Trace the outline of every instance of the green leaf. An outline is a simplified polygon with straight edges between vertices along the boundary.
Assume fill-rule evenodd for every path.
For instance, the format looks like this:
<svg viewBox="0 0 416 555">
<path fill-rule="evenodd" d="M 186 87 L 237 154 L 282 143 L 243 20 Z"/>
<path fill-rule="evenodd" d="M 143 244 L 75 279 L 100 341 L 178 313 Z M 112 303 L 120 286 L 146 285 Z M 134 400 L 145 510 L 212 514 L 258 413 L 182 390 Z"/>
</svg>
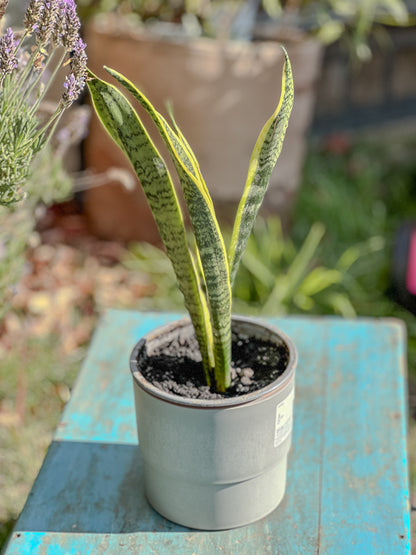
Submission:
<svg viewBox="0 0 416 555">
<path fill-rule="evenodd" d="M 285 276 L 279 277 L 274 288 L 271 293 L 264 306 L 265 313 L 273 313 L 274 305 L 279 306 L 284 300 L 292 297 L 307 274 L 310 266 L 325 232 L 324 226 L 317 221 L 311 228 L 309 233 L 296 256 L 292 262 Z"/>
<path fill-rule="evenodd" d="M 333 285 L 341 283 L 344 275 L 338 270 L 326 268 L 321 266 L 318 266 L 313 269 L 304 279 L 299 289 L 302 294 L 309 297 L 317 294 Z"/>
<path fill-rule="evenodd" d="M 345 318 L 356 318 L 357 314 L 349 298 L 346 294 L 338 293 L 335 293 L 328 295 L 328 301 L 333 308 L 334 312 L 339 314 Z"/>
<path fill-rule="evenodd" d="M 207 313 L 206 302 L 198 281 L 197 272 L 188 247 L 183 219 L 176 193 L 169 173 L 163 160 L 146 131 L 139 117 L 126 98 L 112 85 L 101 80 L 91 74 L 88 85 L 96 112 L 108 133 L 129 159 L 139 179 L 153 214 L 168 255 L 173 265 L 179 286 L 184 296 L 185 304 L 194 326 L 200 349 L 208 384 L 210 383 L 210 374 L 212 363 L 212 356 L 208 339 L 211 335 Z"/>
<path fill-rule="evenodd" d="M 263 200 L 273 170 L 280 154 L 290 115 L 293 105 L 294 94 L 292 73 L 289 59 L 286 51 L 282 46 L 285 59 L 282 77 L 282 86 L 280 99 L 276 109 L 263 128 L 258 138 L 251 157 L 247 178 L 242 198 L 239 205 L 234 226 L 228 257 L 230 266 L 230 279 L 232 285 L 249 236 L 259 209 Z"/>
<path fill-rule="evenodd" d="M 211 197 L 201 174 L 197 160 L 188 143 L 173 120 L 173 130 L 160 113 L 156 110 L 145 96 L 126 78 L 114 70 L 106 68 L 109 73 L 121 83 L 140 103 L 155 123 L 175 165 L 184 195 L 192 226 L 197 246 L 208 303 L 211 320 L 213 339 L 213 350 L 215 362 L 215 376 L 216 386 L 219 391 L 224 391 L 229 384 L 229 370 L 231 362 L 231 291 L 227 257 L 223 239 L 216 217 Z"/>
<path fill-rule="evenodd" d="M 249 250 L 247 250 L 244 255 L 242 263 L 245 268 L 264 286 L 268 289 L 274 285 L 276 278 L 275 274 L 268 268 L 266 264 L 263 260 L 261 256 L 257 256 Z"/>
<path fill-rule="evenodd" d="M 345 31 L 345 27 L 344 22 L 340 21 L 329 20 L 322 24 L 319 28 L 315 35 L 319 41 L 320 41 L 325 45 L 331 44 L 340 38 Z"/>
</svg>

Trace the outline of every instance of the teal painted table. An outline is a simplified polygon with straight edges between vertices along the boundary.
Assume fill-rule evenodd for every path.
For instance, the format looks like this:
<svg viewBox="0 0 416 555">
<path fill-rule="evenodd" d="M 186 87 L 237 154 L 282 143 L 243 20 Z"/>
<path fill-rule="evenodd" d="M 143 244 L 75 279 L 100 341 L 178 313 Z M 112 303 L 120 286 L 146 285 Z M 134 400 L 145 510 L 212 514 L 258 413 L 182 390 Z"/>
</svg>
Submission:
<svg viewBox="0 0 416 555">
<path fill-rule="evenodd" d="M 142 465 L 136 435 L 133 399 L 128 363 L 129 353 L 135 341 L 151 328 L 173 319 L 175 315 L 147 314 L 109 310 L 98 328 L 74 391 L 25 507 L 16 526 L 7 550 L 7 555 L 38 554 L 184 554 L 211 555 L 222 552 L 228 555 L 287 554 L 391 554 L 410 553 L 409 500 L 406 448 L 406 396 L 405 333 L 397 321 L 360 319 L 349 321 L 334 318 L 305 318 L 269 319 L 294 339 L 299 351 L 299 363 L 297 372 L 293 445 L 289 460 L 288 486 L 284 502 L 269 517 L 255 524 L 235 530 L 209 533 L 186 529 L 164 520 L 148 506 L 142 491 Z"/>
</svg>

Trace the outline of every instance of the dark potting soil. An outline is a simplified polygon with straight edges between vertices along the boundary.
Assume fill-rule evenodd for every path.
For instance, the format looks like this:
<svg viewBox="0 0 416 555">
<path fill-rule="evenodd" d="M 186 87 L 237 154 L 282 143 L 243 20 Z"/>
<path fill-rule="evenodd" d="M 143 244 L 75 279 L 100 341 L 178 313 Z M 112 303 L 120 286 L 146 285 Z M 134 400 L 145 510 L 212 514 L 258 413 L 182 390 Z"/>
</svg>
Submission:
<svg viewBox="0 0 416 555">
<path fill-rule="evenodd" d="M 281 375 L 287 367 L 289 356 L 288 350 L 284 343 L 278 346 L 274 343 L 232 332 L 232 343 L 231 385 L 225 393 L 219 393 L 206 385 L 198 344 L 194 335 L 171 337 L 169 341 L 160 345 L 148 354 L 145 342 L 140 353 L 140 361 L 139 369 L 144 377 L 156 387 L 167 392 L 183 397 L 208 400 L 234 397 L 247 394 L 267 386 Z"/>
</svg>

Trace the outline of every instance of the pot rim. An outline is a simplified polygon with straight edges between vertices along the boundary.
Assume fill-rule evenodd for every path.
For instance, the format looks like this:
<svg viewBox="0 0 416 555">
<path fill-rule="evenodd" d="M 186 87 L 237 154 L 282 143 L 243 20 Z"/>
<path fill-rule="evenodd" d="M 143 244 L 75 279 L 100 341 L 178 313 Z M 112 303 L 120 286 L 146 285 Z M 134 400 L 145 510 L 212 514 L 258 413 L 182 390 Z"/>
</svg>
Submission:
<svg viewBox="0 0 416 555">
<path fill-rule="evenodd" d="M 171 331 L 177 327 L 183 327 L 191 323 L 189 317 L 182 318 L 158 327 L 144 335 L 135 345 L 130 356 L 130 368 L 133 379 L 139 387 L 152 396 L 169 403 L 190 408 L 209 409 L 216 409 L 240 406 L 260 400 L 275 394 L 285 388 L 293 378 L 297 363 L 297 351 L 293 342 L 285 333 L 275 326 L 261 320 L 249 317 L 232 315 L 232 321 L 252 325 L 258 328 L 263 328 L 274 335 L 278 336 L 286 345 L 289 355 L 288 363 L 282 374 L 275 380 L 266 386 L 250 393 L 232 397 L 217 399 L 197 399 L 184 397 L 164 391 L 156 387 L 143 376 L 137 366 L 137 356 L 144 342 L 162 334 Z"/>
</svg>

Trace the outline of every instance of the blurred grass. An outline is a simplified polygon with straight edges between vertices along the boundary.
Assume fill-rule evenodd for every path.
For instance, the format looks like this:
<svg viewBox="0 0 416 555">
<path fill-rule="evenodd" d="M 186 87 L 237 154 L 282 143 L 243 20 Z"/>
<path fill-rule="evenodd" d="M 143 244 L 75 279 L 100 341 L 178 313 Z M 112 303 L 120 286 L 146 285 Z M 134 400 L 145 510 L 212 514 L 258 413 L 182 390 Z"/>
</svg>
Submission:
<svg viewBox="0 0 416 555">
<path fill-rule="evenodd" d="M 1 463 L 0 484 L 0 547 L 7 537 L 22 508 L 45 455 L 65 404 L 69 400 L 71 386 L 79 369 L 81 350 L 74 356 L 59 357 L 59 337 L 51 336 L 34 340 L 23 335 L 20 342 L 2 361 L 0 368 L 0 459 Z"/>
</svg>

